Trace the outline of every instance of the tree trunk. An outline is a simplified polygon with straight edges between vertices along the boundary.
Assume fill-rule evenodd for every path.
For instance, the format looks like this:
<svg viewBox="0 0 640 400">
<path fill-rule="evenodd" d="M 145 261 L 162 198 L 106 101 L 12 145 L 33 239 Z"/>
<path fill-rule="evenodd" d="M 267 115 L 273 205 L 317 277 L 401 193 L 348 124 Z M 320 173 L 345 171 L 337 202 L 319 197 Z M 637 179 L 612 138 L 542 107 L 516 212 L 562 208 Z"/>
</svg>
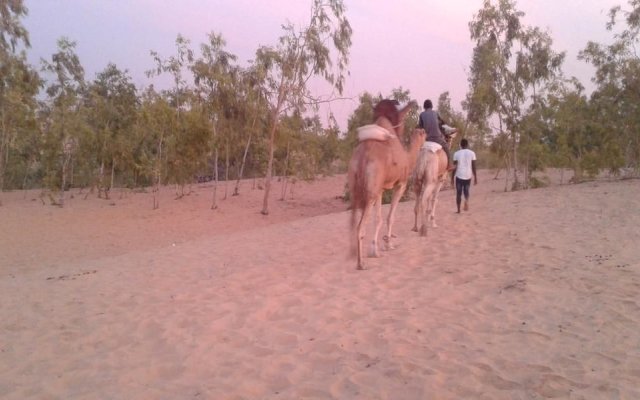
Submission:
<svg viewBox="0 0 640 400">
<path fill-rule="evenodd" d="M 64 206 L 64 201 L 65 197 L 64 192 L 65 192 L 66 182 L 67 168 L 69 161 L 69 157 L 65 154 L 63 154 L 62 172 L 61 187 L 58 203 L 59 206 L 62 207 Z"/>
<path fill-rule="evenodd" d="M 493 180 L 497 180 L 501 171 L 502 171 L 502 167 L 498 167 L 497 170 L 497 171 L 493 179 Z"/>
<path fill-rule="evenodd" d="M 513 182 L 511 186 L 511 190 L 520 190 L 520 184 L 518 176 L 518 166 L 519 168 L 518 159 L 518 135 L 514 128 L 515 123 L 511 122 L 513 123 L 507 125 L 510 130 L 512 142 L 512 150 L 511 148 L 512 156 L 512 164 L 511 166 L 513 170 Z M 515 119 L 511 116 L 510 120 L 512 121 Z"/>
<path fill-rule="evenodd" d="M 524 179 L 523 186 L 524 190 L 529 189 L 529 184 L 531 177 L 531 175 L 529 169 L 529 158 L 527 154 L 523 167 L 523 171 Z"/>
<path fill-rule="evenodd" d="M 286 192 L 288 184 L 288 164 L 290 148 L 290 141 L 287 141 L 287 147 L 284 165 L 283 174 L 283 186 L 280 201 L 285 200 L 286 196 Z"/>
<path fill-rule="evenodd" d="M 510 161 L 509 154 L 505 155 L 505 184 L 504 191 L 507 192 L 508 190 L 509 178 L 511 170 Z"/>
<path fill-rule="evenodd" d="M 215 145 L 214 152 L 214 162 L 213 181 L 214 179 L 213 188 L 212 199 L 211 210 L 214 210 L 218 208 L 217 203 L 217 196 L 218 174 L 218 143 L 216 142 L 217 136 L 217 132 L 216 127 L 215 120 L 212 120 L 211 123 L 213 143 L 214 147 Z"/>
<path fill-rule="evenodd" d="M 115 158 L 112 159 L 111 177 L 109 189 L 109 191 L 108 193 L 113 189 L 114 185 L 115 168 L 115 164 L 116 164 Z"/>
<path fill-rule="evenodd" d="M 213 179 L 214 177 L 213 193 L 211 209 L 214 210 L 218 208 L 217 203 L 217 196 L 218 174 L 218 149 L 217 146 L 214 152 L 214 164 Z"/>
<path fill-rule="evenodd" d="M 104 185 L 104 160 L 102 160 L 100 165 L 98 183 L 98 198 L 102 198 L 102 194 Z"/>
<path fill-rule="evenodd" d="M 269 141 L 269 155 L 267 169 L 265 179 L 265 192 L 263 200 L 263 207 L 261 211 L 263 215 L 269 215 L 268 202 L 271 186 L 271 182 L 273 167 L 273 163 L 275 144 L 275 135 L 277 127 L 277 113 L 274 112 L 272 116 L 272 125 L 270 130 Z"/>
<path fill-rule="evenodd" d="M 228 192 L 229 172 L 229 164 L 230 166 L 229 159 L 229 145 L 228 140 L 225 146 L 225 178 L 224 195 L 223 199 L 226 200 L 228 196 Z"/>
<path fill-rule="evenodd" d="M 33 163 L 32 159 L 30 158 L 26 165 L 25 172 L 22 184 L 22 190 L 25 191 L 25 195 L 26 193 L 26 184 L 28 179 L 29 173 L 31 166 Z"/>
<path fill-rule="evenodd" d="M 4 189 L 4 180 L 5 170 L 6 160 L 5 162 L 6 154 L 6 150 L 5 150 L 8 146 L 8 133 L 6 129 L 5 114 L 4 108 L 3 107 L 1 117 L 2 125 L 0 133 L 0 194 Z"/>
<path fill-rule="evenodd" d="M 234 191 L 232 195 L 235 196 L 239 195 L 239 188 L 240 180 L 242 179 L 245 165 L 248 152 L 251 142 L 252 138 L 252 133 L 251 131 L 246 145 L 245 148 L 241 165 L 239 175 L 237 179 Z"/>
<path fill-rule="evenodd" d="M 71 154 L 69 162 L 70 168 L 70 174 L 69 172 L 70 179 L 69 186 L 72 187 L 74 186 L 74 174 L 75 160 L 72 153 L 72 156 Z"/>
<path fill-rule="evenodd" d="M 0 193 L 4 188 L 4 151 L 7 133 L 5 117 L 5 111 L 2 107 L 0 115 L 0 124 L 1 122 L 0 131 Z"/>
<path fill-rule="evenodd" d="M 574 168 L 573 166 L 574 175 L 572 179 L 573 183 L 578 183 L 582 182 L 584 178 L 583 173 L 582 166 L 581 168 L 579 160 L 575 160 L 577 161 L 574 161 Z"/>
<path fill-rule="evenodd" d="M 163 135 L 165 134 L 163 133 L 160 138 L 158 145 L 158 153 L 155 171 L 155 181 L 153 191 L 153 210 L 159 209 L 159 195 L 161 180 L 162 153 Z"/>
<path fill-rule="evenodd" d="M 516 133 L 514 132 L 512 133 L 513 139 L 513 150 L 512 148 L 513 154 L 513 181 L 512 190 L 518 190 L 519 188 L 519 182 L 517 174 L 517 165 L 518 167 L 517 158 L 517 140 Z"/>
</svg>

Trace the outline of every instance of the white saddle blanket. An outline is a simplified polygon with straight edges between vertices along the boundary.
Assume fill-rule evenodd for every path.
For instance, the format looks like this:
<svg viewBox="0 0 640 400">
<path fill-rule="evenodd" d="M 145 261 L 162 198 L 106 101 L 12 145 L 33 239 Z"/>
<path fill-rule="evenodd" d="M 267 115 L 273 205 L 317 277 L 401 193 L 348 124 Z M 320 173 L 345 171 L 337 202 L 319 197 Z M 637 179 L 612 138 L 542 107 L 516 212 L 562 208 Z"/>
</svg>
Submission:
<svg viewBox="0 0 640 400">
<path fill-rule="evenodd" d="M 371 140 L 386 141 L 397 137 L 395 134 L 391 133 L 386 129 L 375 124 L 370 124 L 372 125 L 367 125 L 357 128 L 358 141 Z"/>
<path fill-rule="evenodd" d="M 442 149 L 442 145 L 439 144 L 434 142 L 427 141 L 422 145 L 422 149 L 424 149 L 432 152 L 435 153 L 439 150 Z"/>
</svg>

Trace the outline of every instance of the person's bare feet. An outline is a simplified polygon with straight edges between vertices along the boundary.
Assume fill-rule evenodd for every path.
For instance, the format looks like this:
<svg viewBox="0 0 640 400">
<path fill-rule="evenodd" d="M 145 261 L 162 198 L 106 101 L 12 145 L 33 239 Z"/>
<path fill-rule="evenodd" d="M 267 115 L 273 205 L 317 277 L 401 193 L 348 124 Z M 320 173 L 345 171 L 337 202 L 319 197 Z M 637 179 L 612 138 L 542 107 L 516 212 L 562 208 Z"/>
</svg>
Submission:
<svg viewBox="0 0 640 400">
<path fill-rule="evenodd" d="M 468 211 L 469 210 L 468 201 L 464 201 L 464 203 L 463 207 L 464 211 Z"/>
</svg>

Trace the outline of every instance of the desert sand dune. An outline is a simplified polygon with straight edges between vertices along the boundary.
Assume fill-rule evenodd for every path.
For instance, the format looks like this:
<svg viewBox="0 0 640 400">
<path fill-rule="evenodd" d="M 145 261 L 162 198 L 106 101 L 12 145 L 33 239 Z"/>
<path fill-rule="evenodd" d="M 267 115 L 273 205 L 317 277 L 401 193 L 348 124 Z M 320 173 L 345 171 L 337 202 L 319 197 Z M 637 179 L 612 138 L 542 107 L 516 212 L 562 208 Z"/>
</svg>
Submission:
<svg viewBox="0 0 640 400">
<path fill-rule="evenodd" d="M 240 196 L 219 200 L 220 210 L 209 210 L 211 188 L 205 184 L 189 197 L 174 201 L 171 187 L 166 189 L 158 210 L 152 212 L 149 194 L 131 194 L 111 202 L 74 195 L 67 208 L 57 209 L 29 199 L 38 193 L 4 193 L 0 221 L 0 399 L 633 399 L 640 398 L 640 259 L 638 240 L 640 184 L 637 180 L 601 181 L 507 193 L 489 171 L 481 171 L 478 186 L 472 186 L 471 211 L 456 214 L 452 190 L 441 192 L 438 216 L 440 228 L 429 230 L 428 241 L 410 230 L 413 225 L 413 201 L 401 203 L 396 214 L 397 249 L 367 261 L 367 271 L 355 271 L 355 258 L 349 258 L 348 213 L 340 200 L 346 177 L 338 176 L 296 185 L 294 200 L 274 201 L 271 216 L 259 215 L 262 192 L 245 183 Z"/>
</svg>

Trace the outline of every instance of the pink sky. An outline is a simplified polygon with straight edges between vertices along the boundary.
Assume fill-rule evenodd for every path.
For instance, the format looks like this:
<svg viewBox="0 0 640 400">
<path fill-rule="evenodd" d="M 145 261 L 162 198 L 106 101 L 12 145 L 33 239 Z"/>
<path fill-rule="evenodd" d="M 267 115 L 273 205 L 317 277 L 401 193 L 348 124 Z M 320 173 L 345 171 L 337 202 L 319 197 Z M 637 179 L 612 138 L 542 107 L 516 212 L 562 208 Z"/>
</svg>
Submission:
<svg viewBox="0 0 640 400">
<path fill-rule="evenodd" d="M 91 79 L 111 61 L 122 69 L 128 69 L 139 88 L 155 82 L 145 76 L 144 71 L 154 66 L 148 51 L 154 50 L 165 56 L 173 55 L 175 37 L 180 33 L 191 40 L 193 49 L 197 49 L 210 31 L 221 32 L 227 41 L 229 51 L 238 55 L 241 63 L 246 64 L 260 45 L 273 45 L 282 33 L 281 25 L 288 20 L 299 25 L 307 21 L 311 1 L 297 0 L 179 0 L 25 0 L 30 13 L 25 22 L 31 36 L 32 48 L 28 55 L 34 65 L 41 58 L 49 59 L 56 48 L 56 39 L 65 36 L 77 42 L 77 52 L 86 70 L 86 78 Z M 357 104 L 357 96 L 365 91 L 386 94 L 400 86 L 411 91 L 412 97 L 420 103 L 426 98 L 436 100 L 442 92 L 449 91 L 455 108 L 459 108 L 467 90 L 467 73 L 473 47 L 469 38 L 468 23 L 482 5 L 482 0 L 449 0 L 445 1 L 409 0 L 384 1 L 372 0 L 345 0 L 348 18 L 354 31 L 349 70 L 351 74 L 347 80 L 344 95 L 354 99 L 334 103 L 330 106 L 342 130 L 346 129 L 346 120 Z M 605 30 L 608 8 L 624 2 L 617 0 L 520 0 L 517 7 L 526 13 L 523 23 L 549 30 L 554 40 L 554 50 L 568 52 L 564 68 L 566 76 L 577 76 L 588 88 L 593 69 L 575 58 L 589 40 L 605 42 L 610 40 L 611 34 Z M 325 119 L 328 111 L 324 108 L 320 116 Z"/>
</svg>

